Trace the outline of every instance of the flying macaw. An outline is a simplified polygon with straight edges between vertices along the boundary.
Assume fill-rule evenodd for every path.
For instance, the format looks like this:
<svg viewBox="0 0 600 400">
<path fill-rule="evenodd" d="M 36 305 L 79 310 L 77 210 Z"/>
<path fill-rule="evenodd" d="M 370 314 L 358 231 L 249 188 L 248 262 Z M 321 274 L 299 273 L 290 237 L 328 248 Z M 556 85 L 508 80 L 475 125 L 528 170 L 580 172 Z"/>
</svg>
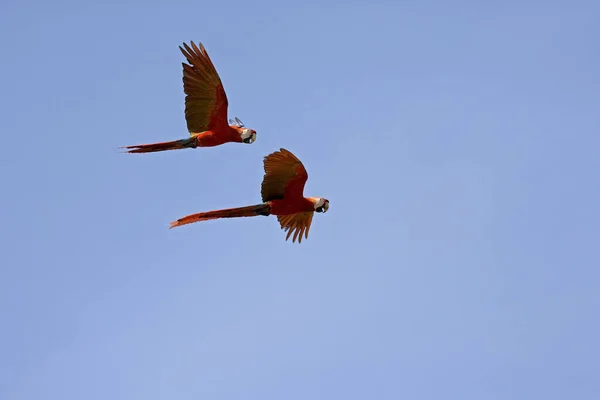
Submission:
<svg viewBox="0 0 600 400">
<path fill-rule="evenodd" d="M 190 138 L 160 143 L 125 146 L 129 153 L 142 153 L 189 148 L 218 146 L 230 142 L 244 143 L 251 144 L 256 140 L 256 130 L 245 128 L 243 123 L 237 117 L 233 120 L 227 118 L 228 100 L 219 76 L 202 42 L 199 49 L 192 40 L 191 47 L 184 43 L 184 48 L 178 46 L 190 65 L 183 63 L 183 84 L 185 95 L 185 116 Z"/>
<path fill-rule="evenodd" d="M 301 243 L 303 234 L 307 239 L 314 212 L 323 213 L 327 212 L 329 208 L 329 200 L 321 197 L 304 197 L 303 193 L 305 184 L 308 178 L 307 172 L 300 160 L 286 149 L 282 148 L 264 158 L 264 167 L 265 173 L 261 188 L 262 204 L 237 208 L 226 209 L 197 213 L 183 217 L 171 223 L 171 228 L 202 221 L 214 219 L 276 215 L 282 229 L 287 232 L 286 242 L 293 233 L 293 242 Z"/>
</svg>

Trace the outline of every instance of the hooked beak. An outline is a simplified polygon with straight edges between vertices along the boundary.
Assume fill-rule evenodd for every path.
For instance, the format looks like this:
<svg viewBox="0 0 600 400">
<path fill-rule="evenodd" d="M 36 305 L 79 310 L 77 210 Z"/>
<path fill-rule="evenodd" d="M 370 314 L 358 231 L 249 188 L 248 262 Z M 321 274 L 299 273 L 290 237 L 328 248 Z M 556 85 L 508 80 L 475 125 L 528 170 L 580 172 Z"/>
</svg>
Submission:
<svg viewBox="0 0 600 400">
<path fill-rule="evenodd" d="M 253 143 L 256 139 L 256 132 L 255 130 L 251 130 L 251 134 L 249 137 L 242 140 L 243 143 L 249 144 Z"/>
<path fill-rule="evenodd" d="M 329 203 L 327 200 L 322 206 L 317 208 L 316 211 L 320 213 L 324 213 L 328 211 L 329 207 Z"/>
</svg>

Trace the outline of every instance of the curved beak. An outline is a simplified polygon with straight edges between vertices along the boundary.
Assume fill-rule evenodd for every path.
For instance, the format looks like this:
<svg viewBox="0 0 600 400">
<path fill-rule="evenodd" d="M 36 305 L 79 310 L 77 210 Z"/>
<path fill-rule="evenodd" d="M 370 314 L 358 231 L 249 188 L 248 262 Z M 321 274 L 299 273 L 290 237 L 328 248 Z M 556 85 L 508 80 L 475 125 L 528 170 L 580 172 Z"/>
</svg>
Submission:
<svg viewBox="0 0 600 400">
<path fill-rule="evenodd" d="M 324 213 L 328 211 L 329 207 L 329 203 L 328 201 L 324 201 L 326 202 L 321 206 L 316 209 L 316 211 L 320 213 Z"/>
</svg>

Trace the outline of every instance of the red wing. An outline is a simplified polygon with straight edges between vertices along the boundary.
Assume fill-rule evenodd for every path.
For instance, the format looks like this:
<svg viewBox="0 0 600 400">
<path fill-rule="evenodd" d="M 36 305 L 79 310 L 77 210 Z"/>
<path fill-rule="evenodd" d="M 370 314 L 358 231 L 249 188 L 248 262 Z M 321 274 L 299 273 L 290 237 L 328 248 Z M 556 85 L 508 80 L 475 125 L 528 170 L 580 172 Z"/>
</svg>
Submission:
<svg viewBox="0 0 600 400">
<path fill-rule="evenodd" d="M 303 198 L 303 192 L 305 184 L 308 178 L 307 172 L 299 159 L 286 149 L 281 149 L 269 155 L 264 158 L 264 165 L 265 175 L 262 182 L 261 193 L 263 202 L 286 198 L 286 199 Z"/>
<path fill-rule="evenodd" d="M 204 132 L 202 131 L 223 129 L 228 126 L 227 117 L 228 100 L 219 76 L 202 42 L 199 49 L 192 40 L 191 47 L 184 43 L 185 48 L 179 47 L 189 64 L 183 63 L 183 83 L 185 96 L 185 116 L 190 134 Z"/>
<path fill-rule="evenodd" d="M 282 229 L 288 232 L 286 238 L 286 242 L 293 233 L 293 237 L 292 242 L 295 242 L 297 238 L 299 243 L 301 243 L 303 235 L 307 239 L 314 212 L 312 211 L 308 212 L 303 212 L 291 215 L 279 216 L 277 217 Z"/>
</svg>

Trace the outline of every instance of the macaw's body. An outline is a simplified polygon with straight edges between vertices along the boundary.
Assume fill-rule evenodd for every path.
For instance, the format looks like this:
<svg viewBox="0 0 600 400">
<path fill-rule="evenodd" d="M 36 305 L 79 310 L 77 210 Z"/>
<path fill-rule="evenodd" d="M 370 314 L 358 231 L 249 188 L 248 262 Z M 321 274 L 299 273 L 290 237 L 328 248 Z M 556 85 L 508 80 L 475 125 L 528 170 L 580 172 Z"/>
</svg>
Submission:
<svg viewBox="0 0 600 400">
<path fill-rule="evenodd" d="M 293 234 L 293 243 L 297 239 L 300 244 L 303 236 L 307 239 L 314 212 L 326 212 L 329 207 L 329 200 L 319 197 L 304 197 L 303 193 L 305 184 L 308 178 L 308 174 L 300 160 L 283 148 L 265 157 L 264 162 L 265 175 L 261 186 L 262 204 L 250 206 L 205 212 L 189 215 L 171 223 L 171 228 L 197 222 L 215 219 L 275 215 L 278 219 L 282 229 L 287 232 L 286 241 Z"/>
<path fill-rule="evenodd" d="M 128 146 L 125 147 L 129 153 L 142 153 L 189 148 L 218 146 L 230 142 L 252 144 L 256 138 L 256 130 L 245 128 L 239 119 L 229 120 L 227 116 L 228 100 L 219 76 L 204 46 L 200 42 L 200 49 L 191 41 L 191 47 L 184 43 L 185 48 L 179 47 L 189 64 L 183 63 L 183 83 L 185 96 L 185 116 L 190 137 L 184 139 L 166 142 Z"/>
</svg>

